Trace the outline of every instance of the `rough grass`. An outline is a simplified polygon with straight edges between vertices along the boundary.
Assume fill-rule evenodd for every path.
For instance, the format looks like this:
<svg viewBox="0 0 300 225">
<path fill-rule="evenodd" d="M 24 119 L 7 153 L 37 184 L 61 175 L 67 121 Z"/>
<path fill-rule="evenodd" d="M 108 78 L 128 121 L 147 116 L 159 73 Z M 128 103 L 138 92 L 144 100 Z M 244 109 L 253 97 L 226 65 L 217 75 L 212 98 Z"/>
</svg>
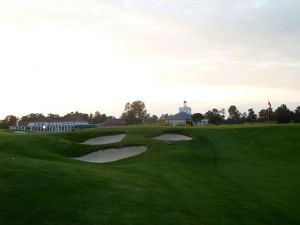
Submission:
<svg viewBox="0 0 300 225">
<path fill-rule="evenodd" d="M 40 225 L 44 224 L 59 225 L 120 225 L 125 224 L 148 225 L 197 225 L 242 224 L 253 225 L 260 224 L 277 225 L 300 224 L 300 125 L 257 125 L 253 126 L 229 126 L 198 128 L 187 128 L 153 127 L 149 126 L 94 129 L 63 134 L 15 134 L 0 130 L 0 225 Z M 138 156 L 107 164 L 90 164 L 69 159 L 101 148 L 126 146 L 128 145 L 145 145 L 149 147 L 148 151 Z M 127 137 L 120 143 L 93 147 L 77 144 L 89 138 L 114 133 L 127 133 Z M 192 137 L 193 141 L 175 142 L 167 142 L 150 139 L 165 132 L 178 132 Z"/>
</svg>

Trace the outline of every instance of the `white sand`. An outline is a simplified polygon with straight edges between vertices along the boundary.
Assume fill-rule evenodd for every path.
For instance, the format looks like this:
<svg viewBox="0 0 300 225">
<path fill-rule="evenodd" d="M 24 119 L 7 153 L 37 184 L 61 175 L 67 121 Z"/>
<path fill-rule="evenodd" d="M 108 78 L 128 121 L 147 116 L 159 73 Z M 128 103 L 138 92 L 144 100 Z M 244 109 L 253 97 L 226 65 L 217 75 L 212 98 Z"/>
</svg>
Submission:
<svg viewBox="0 0 300 225">
<path fill-rule="evenodd" d="M 120 142 L 126 137 L 126 134 L 118 134 L 120 135 L 116 135 L 102 136 L 98 137 L 89 139 L 82 143 L 82 144 L 93 145 L 99 145 L 115 143 Z"/>
<path fill-rule="evenodd" d="M 157 137 L 153 138 L 157 140 L 172 141 L 185 141 L 192 140 L 192 138 L 182 135 L 178 134 L 165 134 L 161 135 Z"/>
<path fill-rule="evenodd" d="M 147 150 L 147 146 L 132 146 L 134 147 L 115 148 L 107 149 L 94 152 L 81 157 L 73 158 L 74 159 L 87 162 L 96 163 L 102 163 L 111 162 L 141 154 Z"/>
<path fill-rule="evenodd" d="M 13 133 L 18 134 L 27 134 L 27 132 L 21 131 L 16 131 Z"/>
</svg>

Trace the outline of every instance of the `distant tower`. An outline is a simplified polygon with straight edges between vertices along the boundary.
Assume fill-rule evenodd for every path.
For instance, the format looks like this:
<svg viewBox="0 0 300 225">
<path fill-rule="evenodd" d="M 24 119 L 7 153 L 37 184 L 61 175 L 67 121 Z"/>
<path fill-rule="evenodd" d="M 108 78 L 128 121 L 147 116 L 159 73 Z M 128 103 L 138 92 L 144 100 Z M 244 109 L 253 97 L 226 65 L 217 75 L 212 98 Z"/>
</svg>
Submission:
<svg viewBox="0 0 300 225">
<path fill-rule="evenodd" d="M 184 101 L 184 106 L 179 108 L 179 112 L 184 112 L 190 115 L 192 114 L 192 112 L 191 107 L 188 107 L 187 105 L 187 101 Z"/>
</svg>

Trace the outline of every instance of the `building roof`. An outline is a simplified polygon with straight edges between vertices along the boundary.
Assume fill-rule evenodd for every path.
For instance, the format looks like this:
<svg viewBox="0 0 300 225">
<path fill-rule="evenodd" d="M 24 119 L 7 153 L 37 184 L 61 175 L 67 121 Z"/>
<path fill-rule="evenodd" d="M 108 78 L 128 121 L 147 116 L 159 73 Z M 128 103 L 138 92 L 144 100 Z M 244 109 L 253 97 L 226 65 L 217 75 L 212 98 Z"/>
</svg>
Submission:
<svg viewBox="0 0 300 225">
<path fill-rule="evenodd" d="M 18 124 L 18 126 L 28 126 L 29 121 L 19 121 Z"/>
<path fill-rule="evenodd" d="M 107 119 L 103 122 L 98 125 L 103 126 L 118 126 L 126 124 L 123 122 L 125 121 L 123 121 L 119 119 L 114 118 L 112 119 L 109 118 Z"/>
<path fill-rule="evenodd" d="M 45 117 L 46 118 L 42 118 L 30 121 L 21 121 L 20 120 L 19 124 L 24 122 L 24 123 L 26 122 L 28 126 L 28 123 L 31 122 L 75 122 L 73 121 L 80 122 L 84 122 L 88 123 L 89 122 L 77 116 L 64 116 L 66 117 L 54 119 Z"/>
<path fill-rule="evenodd" d="M 68 116 L 65 116 L 63 119 L 62 117 L 60 121 L 68 121 L 66 122 L 71 121 L 86 122 L 88 122 L 88 121 L 81 118 L 82 117 L 74 116 L 70 116 L 72 115 Z"/>
<path fill-rule="evenodd" d="M 191 120 L 192 118 L 190 114 L 183 112 L 181 112 L 177 114 L 172 116 L 169 116 L 167 120 Z"/>
</svg>

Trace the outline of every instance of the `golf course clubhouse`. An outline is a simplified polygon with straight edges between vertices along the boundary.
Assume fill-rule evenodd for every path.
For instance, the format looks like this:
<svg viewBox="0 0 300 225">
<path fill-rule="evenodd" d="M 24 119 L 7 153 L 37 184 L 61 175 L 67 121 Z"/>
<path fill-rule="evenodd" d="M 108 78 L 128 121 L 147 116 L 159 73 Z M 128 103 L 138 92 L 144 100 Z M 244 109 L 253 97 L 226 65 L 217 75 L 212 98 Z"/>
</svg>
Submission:
<svg viewBox="0 0 300 225">
<path fill-rule="evenodd" d="M 179 113 L 176 114 L 168 117 L 167 119 L 167 123 L 174 126 L 177 125 L 185 125 L 189 123 L 191 123 L 192 119 L 192 116 L 191 118 L 192 111 L 191 107 L 188 107 L 186 101 L 184 101 L 184 103 L 183 107 L 179 107 Z"/>
<path fill-rule="evenodd" d="M 167 122 L 171 125 L 175 126 L 176 125 L 185 125 L 189 123 L 191 123 L 192 119 L 190 114 L 183 112 L 181 112 L 175 115 L 171 116 L 170 115 L 167 119 Z"/>
<path fill-rule="evenodd" d="M 55 119 L 45 118 L 38 119 L 34 121 L 17 121 L 16 126 L 9 127 L 11 128 L 9 129 L 14 129 L 20 131 L 44 132 L 65 132 L 72 131 L 77 129 L 90 128 L 95 127 L 95 125 L 88 124 L 90 123 L 79 117 L 75 116 L 69 116 L 67 117 Z"/>
<path fill-rule="evenodd" d="M 184 101 L 184 103 L 183 107 L 179 107 L 179 113 L 169 116 L 166 120 L 166 122 L 170 125 L 174 126 L 179 125 L 188 125 L 186 124 L 193 125 L 208 125 L 209 123 L 208 119 L 202 119 L 202 120 L 197 122 L 192 120 L 192 108 L 188 106 L 186 101 Z"/>
</svg>

